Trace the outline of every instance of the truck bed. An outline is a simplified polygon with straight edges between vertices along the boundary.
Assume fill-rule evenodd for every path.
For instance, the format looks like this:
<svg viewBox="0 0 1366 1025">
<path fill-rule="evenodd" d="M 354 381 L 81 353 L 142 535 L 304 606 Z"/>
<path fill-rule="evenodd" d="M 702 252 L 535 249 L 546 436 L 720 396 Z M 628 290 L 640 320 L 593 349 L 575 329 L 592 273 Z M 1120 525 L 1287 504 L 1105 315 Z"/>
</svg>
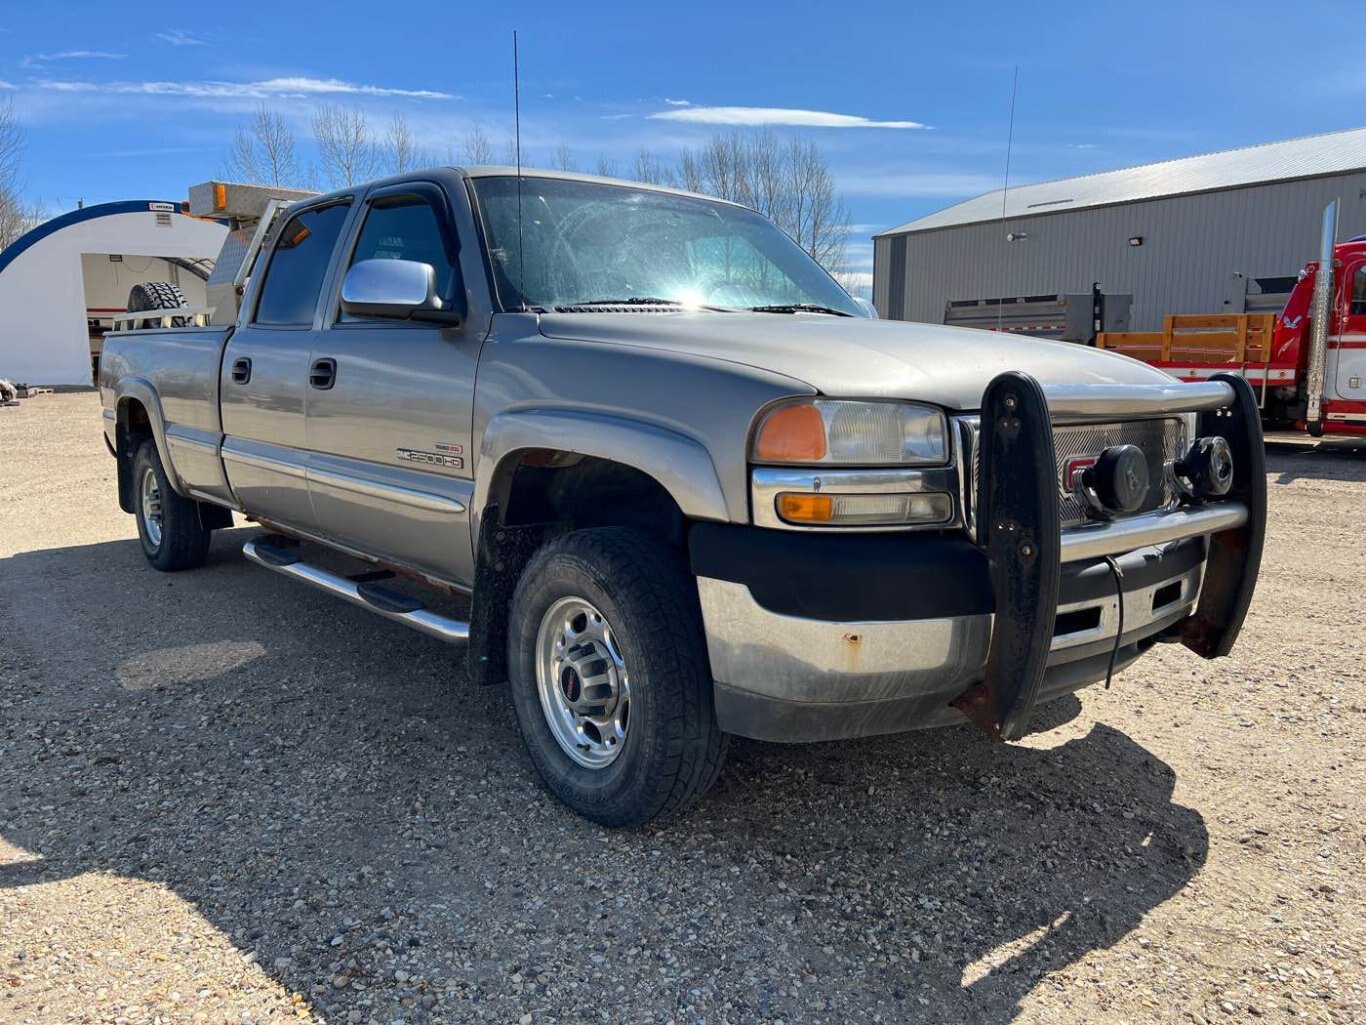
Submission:
<svg viewBox="0 0 1366 1025">
<path fill-rule="evenodd" d="M 116 396 L 126 396 L 125 401 L 139 401 L 138 395 L 147 396 L 143 401 L 159 403 L 165 441 L 175 473 L 184 480 L 197 482 L 194 490 L 218 499 L 231 501 L 218 452 L 222 434 L 219 400 L 222 352 L 233 329 L 229 327 L 189 327 L 108 333 L 100 360 L 99 383 L 105 409 L 115 409 Z"/>
</svg>

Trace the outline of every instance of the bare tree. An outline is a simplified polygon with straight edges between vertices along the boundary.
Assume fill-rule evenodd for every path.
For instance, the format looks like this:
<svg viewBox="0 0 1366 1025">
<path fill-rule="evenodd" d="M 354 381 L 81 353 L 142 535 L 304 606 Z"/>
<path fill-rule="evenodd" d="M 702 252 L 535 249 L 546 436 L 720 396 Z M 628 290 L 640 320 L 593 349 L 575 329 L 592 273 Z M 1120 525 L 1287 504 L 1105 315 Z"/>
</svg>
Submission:
<svg viewBox="0 0 1366 1025">
<path fill-rule="evenodd" d="M 668 176 L 683 188 L 707 193 L 751 207 L 774 221 L 814 258 L 834 274 L 843 271 L 849 216 L 818 143 L 811 140 L 794 138 L 785 142 L 768 130 L 748 134 L 738 131 L 714 136 L 700 151 L 682 151 L 676 176 Z M 649 182 L 664 179 L 644 177 L 638 160 L 637 176 Z"/>
<path fill-rule="evenodd" d="M 479 124 L 475 123 L 465 135 L 462 144 L 462 161 L 470 165 L 487 165 L 494 163 L 494 150 L 492 142 Z"/>
<path fill-rule="evenodd" d="M 386 133 L 384 145 L 384 159 L 389 169 L 394 173 L 400 173 L 411 170 L 428 162 L 415 145 L 410 126 L 405 116 L 399 112 L 392 114 Z"/>
<path fill-rule="evenodd" d="M 618 177 L 618 171 L 616 162 L 607 158 L 605 154 L 599 154 L 596 165 L 595 173 L 601 176 L 608 177 Z"/>
<path fill-rule="evenodd" d="M 572 172 L 577 170 L 577 165 L 571 148 L 568 144 L 562 143 L 556 147 L 552 159 L 552 165 L 555 169 Z"/>
<path fill-rule="evenodd" d="M 358 107 L 344 108 L 324 102 L 315 109 L 313 117 L 313 132 L 321 163 L 321 173 L 332 187 L 349 186 L 373 177 L 380 162 L 376 145 L 370 137 L 365 113 Z"/>
<path fill-rule="evenodd" d="M 0 249 L 6 247 L 36 223 L 35 216 L 41 219 L 40 207 L 26 208 L 20 196 L 22 185 L 22 161 L 25 145 L 24 132 L 10 96 L 0 96 Z"/>
<path fill-rule="evenodd" d="M 787 206 L 779 223 L 819 263 L 832 273 L 843 272 L 849 224 L 848 211 L 843 199 L 837 194 L 835 182 L 818 144 L 811 140 L 791 139 L 786 157 Z"/>
<path fill-rule="evenodd" d="M 652 152 L 642 146 L 635 159 L 632 170 L 632 175 L 636 180 L 652 184 L 671 184 L 672 175 Z"/>
<path fill-rule="evenodd" d="M 684 150 L 680 153 L 679 162 L 678 181 L 680 187 L 689 191 L 698 192 L 702 191 L 704 186 L 701 167 L 696 154 L 689 150 Z"/>
<path fill-rule="evenodd" d="M 297 160 L 295 135 L 292 129 L 282 116 L 261 103 L 246 124 L 238 126 L 232 145 L 225 158 L 227 173 L 232 180 L 287 186 L 297 186 L 304 176 Z"/>
<path fill-rule="evenodd" d="M 521 163 L 526 163 L 525 154 L 519 155 L 517 140 L 510 136 L 504 140 L 504 148 L 503 161 L 506 166 L 515 166 Z"/>
</svg>

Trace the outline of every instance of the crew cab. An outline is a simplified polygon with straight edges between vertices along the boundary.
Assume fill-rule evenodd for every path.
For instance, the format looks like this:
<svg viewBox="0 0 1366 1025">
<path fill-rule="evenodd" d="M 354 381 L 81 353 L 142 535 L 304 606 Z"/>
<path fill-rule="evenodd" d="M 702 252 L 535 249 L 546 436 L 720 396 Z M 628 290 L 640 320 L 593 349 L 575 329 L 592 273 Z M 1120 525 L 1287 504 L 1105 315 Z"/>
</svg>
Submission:
<svg viewBox="0 0 1366 1025">
<path fill-rule="evenodd" d="M 836 740 L 971 721 L 995 741 L 1021 737 L 1037 704 L 1111 677 L 1160 641 L 1179 641 L 1206 659 L 1229 653 L 1255 589 L 1265 521 L 1265 479 L 1256 396 L 1235 374 L 1187 385 L 1133 359 L 1076 345 L 876 319 L 785 234 L 753 211 L 699 194 L 589 176 L 502 168 L 428 169 L 292 203 L 261 225 L 259 253 L 242 266 L 235 322 L 211 326 L 223 311 L 157 311 L 165 327 L 115 331 L 107 339 L 98 377 L 120 500 L 153 567 L 171 572 L 203 565 L 212 531 L 232 525 L 234 512 L 266 528 L 243 547 L 250 561 L 463 648 L 472 681 L 506 684 L 529 756 L 551 790 L 571 808 L 605 825 L 637 824 L 687 807 L 717 778 L 730 734 L 781 742 Z M 431 588 L 468 597 L 466 616 L 441 611 Z M 341 552 L 357 571 L 330 568 Z"/>
</svg>

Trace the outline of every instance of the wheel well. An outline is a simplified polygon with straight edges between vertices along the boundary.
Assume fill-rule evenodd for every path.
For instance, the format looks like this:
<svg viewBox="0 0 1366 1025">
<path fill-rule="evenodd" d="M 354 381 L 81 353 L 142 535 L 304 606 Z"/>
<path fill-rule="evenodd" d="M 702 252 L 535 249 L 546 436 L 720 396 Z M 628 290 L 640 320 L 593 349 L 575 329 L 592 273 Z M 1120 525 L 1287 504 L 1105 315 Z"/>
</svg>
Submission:
<svg viewBox="0 0 1366 1025">
<path fill-rule="evenodd" d="M 502 477 L 505 486 L 490 496 L 490 505 L 498 505 L 504 526 L 518 527 L 536 524 L 554 524 L 564 529 L 609 526 L 635 527 L 677 545 L 683 544 L 684 516 L 669 492 L 650 475 L 632 466 L 600 458 L 542 449 L 523 451 Z"/>
<path fill-rule="evenodd" d="M 507 609 L 524 565 L 548 538 L 571 530 L 608 526 L 637 528 L 679 548 L 684 545 L 686 520 L 676 501 L 656 479 L 636 468 L 610 460 L 547 449 L 528 449 L 509 455 L 497 469 L 486 505 L 478 545 L 469 652 L 470 675 L 478 683 L 499 683 L 506 679 Z"/>
<path fill-rule="evenodd" d="M 123 398 L 117 406 L 116 438 L 117 477 L 120 508 L 127 513 L 134 512 L 132 472 L 133 459 L 139 446 L 145 438 L 153 436 L 150 418 L 146 409 L 139 400 L 131 398 Z"/>
</svg>

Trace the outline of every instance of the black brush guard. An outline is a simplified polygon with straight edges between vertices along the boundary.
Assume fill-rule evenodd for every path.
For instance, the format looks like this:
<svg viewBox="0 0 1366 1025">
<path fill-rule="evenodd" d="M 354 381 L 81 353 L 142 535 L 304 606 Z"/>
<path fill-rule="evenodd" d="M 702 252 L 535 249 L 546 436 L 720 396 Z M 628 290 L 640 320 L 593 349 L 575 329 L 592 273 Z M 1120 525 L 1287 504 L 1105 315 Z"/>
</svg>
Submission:
<svg viewBox="0 0 1366 1025">
<path fill-rule="evenodd" d="M 1011 371 L 995 377 L 984 394 L 981 416 L 977 520 L 978 543 L 988 555 L 995 600 L 995 621 L 983 678 L 952 703 L 993 741 L 1018 740 L 1025 732 L 1044 680 L 1054 631 L 1062 557 L 1057 469 L 1049 407 L 1040 385 L 1027 374 Z M 1210 379 L 1230 385 L 1234 398 L 1229 407 L 1199 414 L 1197 437 L 1224 436 L 1234 457 L 1234 486 L 1224 499 L 1244 502 L 1249 514 L 1242 527 L 1211 534 L 1203 585 L 1196 611 L 1174 629 L 1182 642 L 1205 659 L 1228 655 L 1239 634 L 1255 588 L 1264 542 L 1266 495 L 1265 456 L 1256 394 L 1242 377 L 1221 372 Z"/>
</svg>

